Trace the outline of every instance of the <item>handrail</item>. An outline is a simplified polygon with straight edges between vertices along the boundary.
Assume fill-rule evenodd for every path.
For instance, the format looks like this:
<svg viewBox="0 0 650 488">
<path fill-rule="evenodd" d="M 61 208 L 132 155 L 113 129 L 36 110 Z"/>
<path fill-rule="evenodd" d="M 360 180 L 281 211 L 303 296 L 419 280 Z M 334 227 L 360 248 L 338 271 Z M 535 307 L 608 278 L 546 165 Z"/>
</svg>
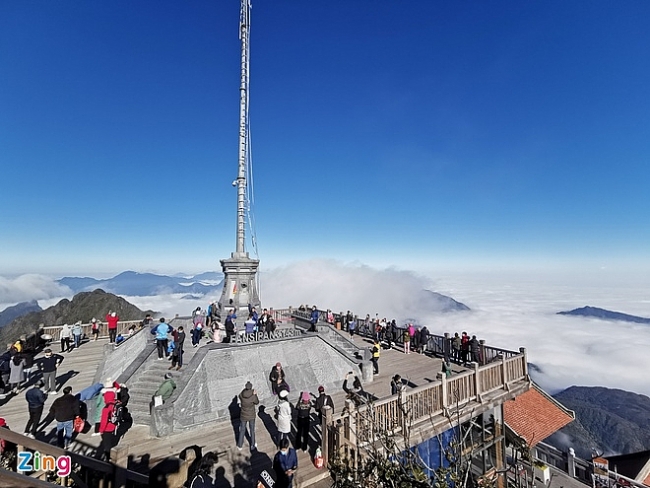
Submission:
<svg viewBox="0 0 650 488">
<path fill-rule="evenodd" d="M 447 378 L 444 374 L 439 373 L 437 381 L 366 404 L 331 417 L 331 422 L 325 426 L 328 430 L 327 441 L 322 447 L 329 449 L 327 458 L 332 459 L 343 447 L 357 449 L 356 441 L 363 443 L 372 441 L 373 425 L 384 431 L 393 432 L 401 428 L 406 416 L 405 412 L 409 412 L 411 425 L 415 425 L 434 416 L 440 415 L 447 410 L 454 410 L 458 405 L 462 410 L 469 402 L 480 401 L 481 396 L 500 389 L 510 392 L 510 384 L 516 381 L 529 381 L 525 365 L 527 360 L 524 348 L 518 354 L 509 358 L 502 357 L 501 362 L 495 362 L 482 366 L 475 363 L 473 369 Z M 352 425 L 357 428 L 348 428 Z"/>
<path fill-rule="evenodd" d="M 60 341 L 60 332 L 63 326 L 56 326 L 46 326 L 42 328 L 44 334 L 48 334 L 52 337 L 52 341 Z M 136 327 L 142 323 L 142 320 L 131 320 L 127 321 L 118 321 L 117 334 L 121 334 L 128 330 L 131 326 L 136 325 Z M 91 337 L 92 327 L 92 323 L 87 323 L 85 324 L 81 324 L 82 332 L 82 336 Z M 100 324 L 100 337 L 104 338 L 108 336 L 108 327 L 103 323 Z"/>
<path fill-rule="evenodd" d="M 71 457 L 72 462 L 80 465 L 93 471 L 101 473 L 106 476 L 110 476 L 112 480 L 128 480 L 138 484 L 148 485 L 149 481 L 149 477 L 143 474 L 132 471 L 124 467 L 92 458 L 37 440 L 22 435 L 17 432 L 4 428 L 0 428 L 0 438 L 8 441 L 17 445 L 20 453 L 25 448 L 45 454 L 52 455 L 57 457 L 66 455 Z"/>
</svg>

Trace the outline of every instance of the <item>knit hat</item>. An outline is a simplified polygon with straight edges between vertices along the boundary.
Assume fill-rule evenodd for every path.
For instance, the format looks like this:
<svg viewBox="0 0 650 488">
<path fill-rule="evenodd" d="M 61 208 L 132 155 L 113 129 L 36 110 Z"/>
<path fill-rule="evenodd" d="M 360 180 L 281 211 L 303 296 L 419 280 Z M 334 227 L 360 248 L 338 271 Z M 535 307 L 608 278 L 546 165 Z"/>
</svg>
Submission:
<svg viewBox="0 0 650 488">
<path fill-rule="evenodd" d="M 301 395 L 301 401 L 305 402 L 309 402 L 310 401 L 310 397 L 308 392 L 304 391 Z"/>
<path fill-rule="evenodd" d="M 276 362 L 276 367 L 281 367 L 282 366 L 280 362 L 278 362 L 277 364 Z"/>
<path fill-rule="evenodd" d="M 286 399 L 288 396 L 288 392 L 285 390 L 283 390 L 279 392 L 279 397 L 283 399 Z"/>
<path fill-rule="evenodd" d="M 170 373 L 166 373 L 164 377 L 166 379 L 170 379 L 174 376 Z"/>
<path fill-rule="evenodd" d="M 323 386 L 322 385 L 318 387 L 318 392 L 324 392 L 325 390 Z"/>
<path fill-rule="evenodd" d="M 245 385 L 245 389 L 249 390 L 252 389 L 252 384 L 249 380 Z"/>
</svg>

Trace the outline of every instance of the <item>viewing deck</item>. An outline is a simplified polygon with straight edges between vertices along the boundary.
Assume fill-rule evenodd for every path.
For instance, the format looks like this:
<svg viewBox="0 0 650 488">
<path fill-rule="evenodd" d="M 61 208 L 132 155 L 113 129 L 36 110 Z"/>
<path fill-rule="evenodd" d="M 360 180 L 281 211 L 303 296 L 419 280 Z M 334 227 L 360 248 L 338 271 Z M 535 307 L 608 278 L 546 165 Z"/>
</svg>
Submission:
<svg viewBox="0 0 650 488">
<path fill-rule="evenodd" d="M 352 409 L 340 385 L 344 377 L 330 379 L 339 386 L 326 388 L 335 403 L 334 413 L 326 418 L 322 427 L 313 416 L 308 453 L 298 450 L 299 466 L 296 476 L 296 486 L 309 486 L 328 476 L 327 470 L 314 468 L 312 460 L 316 447 L 321 447 L 326 458 L 342 452 L 353 453 L 360 442 L 370 442 L 367 425 L 370 418 L 388 431 L 397 431 L 402 422 L 403 405 L 407 405 L 416 438 L 425 438 L 448 428 L 450 412 L 459 417 L 472 415 L 524 392 L 529 388 L 525 350 L 507 351 L 482 345 L 482 352 L 485 364 L 473 364 L 469 367 L 452 364 L 453 374 L 449 379 L 441 374 L 443 356 L 449 352 L 445 336 L 431 335 L 428 354 L 404 354 L 400 344 L 381 352 L 378 375 L 371 376 L 363 385 L 372 402 Z M 273 417 L 274 397 L 261 401 L 256 424 L 257 451 L 250 452 L 248 440 L 240 452 L 236 447 L 236 433 L 239 427 L 238 408 L 233 402 L 229 417 L 203 424 L 199 429 L 180 430 L 161 437 L 152 436 L 152 427 L 137 420 L 126 433 L 113 453 L 117 461 L 134 470 L 146 474 L 160 461 L 171 456 L 177 456 L 184 448 L 194 445 L 202 446 L 203 452 L 214 451 L 219 454 L 218 472 L 224 484 L 226 480 L 233 486 L 254 486 L 260 470 L 270 467 L 276 449 L 273 439 L 277 432 Z M 136 409 L 138 394 L 146 398 L 151 393 L 138 391 L 135 373 L 154 355 L 153 338 L 145 329 L 119 347 L 108 346 L 106 337 L 94 342 L 86 342 L 77 350 L 63 354 L 65 359 L 60 368 L 58 380 L 61 386 L 72 386 L 73 394 L 97 381 L 111 371 L 111 378 L 130 385 L 133 404 L 128 407 Z M 246 342 L 230 345 L 207 345 L 204 338 L 199 348 L 192 348 L 187 337 L 185 366 L 177 375 L 180 393 L 169 400 L 174 402 L 178 396 L 196 394 L 182 387 L 194 375 L 202 356 L 208 351 L 253 347 L 255 343 Z M 371 339 L 357 335 L 352 337 L 325 324 L 319 324 L 319 336 L 343 355 L 351 356 L 350 350 L 356 348 L 358 363 L 364 362 L 363 351 L 372 345 Z M 2 401 L 0 413 L 13 431 L 22 432 L 28 417 L 24 392 Z M 100 438 L 88 434 L 80 434 L 71 446 L 71 451 L 92 456 Z M 390 379 L 399 373 L 408 387 L 403 397 L 390 396 Z M 285 327 L 299 327 L 304 323 L 299 314 L 294 314 L 295 324 L 286 324 L 287 311 L 276 311 L 278 317 L 285 317 Z M 274 363 L 254 365 L 251 369 L 260 371 L 264 378 Z M 48 443 L 53 440 L 52 423 L 40 438 Z M 287 347 L 301 339 L 288 338 L 275 341 L 287 341 Z M 47 327 L 47 332 L 57 339 L 57 329 Z M 269 387 L 266 383 L 253 385 L 258 391 Z M 160 377 L 168 361 L 155 362 L 160 365 Z M 319 384 L 314 384 L 308 389 L 316 395 Z M 291 357 L 282 362 L 291 370 Z M 48 398 L 44 415 L 54 399 Z M 185 323 L 183 318 L 177 318 L 175 326 Z M 305 353 L 299 347 L 295 351 L 296 356 Z M 58 353 L 58 344 L 53 343 L 53 351 Z M 327 435 L 323 438 L 320 434 L 324 426 Z M 301 392 L 292 390 L 292 399 Z M 303 336 L 308 337 L 316 334 L 304 332 Z M 239 392 L 244 384 L 236 386 Z M 292 377 L 286 379 L 292 385 Z"/>
</svg>

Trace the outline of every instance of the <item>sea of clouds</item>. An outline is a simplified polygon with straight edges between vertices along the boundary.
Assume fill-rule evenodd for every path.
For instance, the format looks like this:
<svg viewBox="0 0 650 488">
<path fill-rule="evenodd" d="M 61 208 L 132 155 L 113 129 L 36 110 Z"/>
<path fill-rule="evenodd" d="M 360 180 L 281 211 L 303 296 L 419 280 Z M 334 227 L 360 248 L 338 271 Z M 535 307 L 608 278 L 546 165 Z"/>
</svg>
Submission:
<svg viewBox="0 0 650 488">
<path fill-rule="evenodd" d="M 541 274 L 481 272 L 473 273 L 435 272 L 419 273 L 395 268 L 379 269 L 359 264 L 347 264 L 335 261 L 315 260 L 290 264 L 261 273 L 261 294 L 263 306 L 276 308 L 297 307 L 302 304 L 328 308 L 336 312 L 350 310 L 362 317 L 368 314 L 400 320 L 412 317 L 427 326 L 432 333 L 440 334 L 466 331 L 497 347 L 516 350 L 525 346 L 530 361 L 542 371 L 533 378 L 551 393 L 573 385 L 613 387 L 650 395 L 650 384 L 644 373 L 650 366 L 650 325 L 645 325 L 558 315 L 556 313 L 588 305 L 645 317 L 650 316 L 650 301 L 646 295 L 648 287 L 644 281 L 603 274 L 594 276 L 548 273 Z M 63 298 L 71 298 L 71 292 L 48 277 L 37 275 L 24 275 L 13 279 L 0 278 L 0 305 L 0 310 L 21 301 L 37 299 L 43 309 Z M 167 317 L 187 315 L 197 306 L 205 306 L 218 296 L 188 299 L 179 294 L 150 297 L 124 297 L 139 308 L 156 310 Z M 451 297 L 469 306 L 472 311 L 440 314 L 433 311 L 414 309 L 421 289 L 428 289 Z"/>
</svg>

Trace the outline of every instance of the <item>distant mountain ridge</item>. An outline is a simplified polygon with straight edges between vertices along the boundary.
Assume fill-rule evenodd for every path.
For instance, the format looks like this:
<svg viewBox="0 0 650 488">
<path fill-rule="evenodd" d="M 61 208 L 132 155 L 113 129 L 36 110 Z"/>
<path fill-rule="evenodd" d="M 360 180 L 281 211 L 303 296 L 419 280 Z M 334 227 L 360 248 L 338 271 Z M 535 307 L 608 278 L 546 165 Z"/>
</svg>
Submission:
<svg viewBox="0 0 650 488">
<path fill-rule="evenodd" d="M 105 315 L 110 311 L 115 311 L 119 316 L 121 320 L 139 320 L 144 318 L 145 313 L 155 313 L 151 311 L 143 311 L 122 298 L 101 290 L 95 290 L 91 292 L 83 292 L 76 295 L 71 300 L 65 299 L 61 300 L 57 304 L 39 312 L 31 312 L 17 318 L 0 330 L 0 344 L 16 341 L 22 335 L 26 335 L 37 329 L 40 324 L 51 325 L 61 325 L 65 323 L 71 324 L 80 321 L 87 324 L 93 317 L 104 322 Z"/>
<path fill-rule="evenodd" d="M 220 291 L 223 286 L 223 273 L 208 272 L 193 276 L 168 276 L 149 273 L 139 273 L 132 271 L 125 271 L 111 278 L 105 279 L 97 279 L 89 277 L 64 277 L 56 281 L 71 289 L 73 293 L 102 289 L 115 294 L 131 296 L 154 296 L 158 295 L 182 293 L 190 295 L 205 295 Z"/>
<path fill-rule="evenodd" d="M 1 312 L 0 313 L 0 328 L 8 324 L 17 318 L 28 313 L 41 311 L 42 309 L 36 300 L 32 300 L 28 302 L 22 302 L 17 304 L 13 306 L 8 307 Z"/>
<path fill-rule="evenodd" d="M 574 316 L 589 317 L 607 320 L 613 320 L 644 324 L 650 324 L 650 318 L 645 318 L 627 314 L 589 306 L 583 307 L 568 311 L 557 312 L 558 315 L 565 315 Z"/>
<path fill-rule="evenodd" d="M 562 404 L 576 413 L 576 420 L 548 438 L 544 441 L 562 450 L 573 447 L 577 456 L 590 460 L 593 448 L 606 455 L 631 453 L 650 449 L 650 397 L 623 390 L 600 387 L 587 387 L 573 386 L 553 396 Z"/>
</svg>

